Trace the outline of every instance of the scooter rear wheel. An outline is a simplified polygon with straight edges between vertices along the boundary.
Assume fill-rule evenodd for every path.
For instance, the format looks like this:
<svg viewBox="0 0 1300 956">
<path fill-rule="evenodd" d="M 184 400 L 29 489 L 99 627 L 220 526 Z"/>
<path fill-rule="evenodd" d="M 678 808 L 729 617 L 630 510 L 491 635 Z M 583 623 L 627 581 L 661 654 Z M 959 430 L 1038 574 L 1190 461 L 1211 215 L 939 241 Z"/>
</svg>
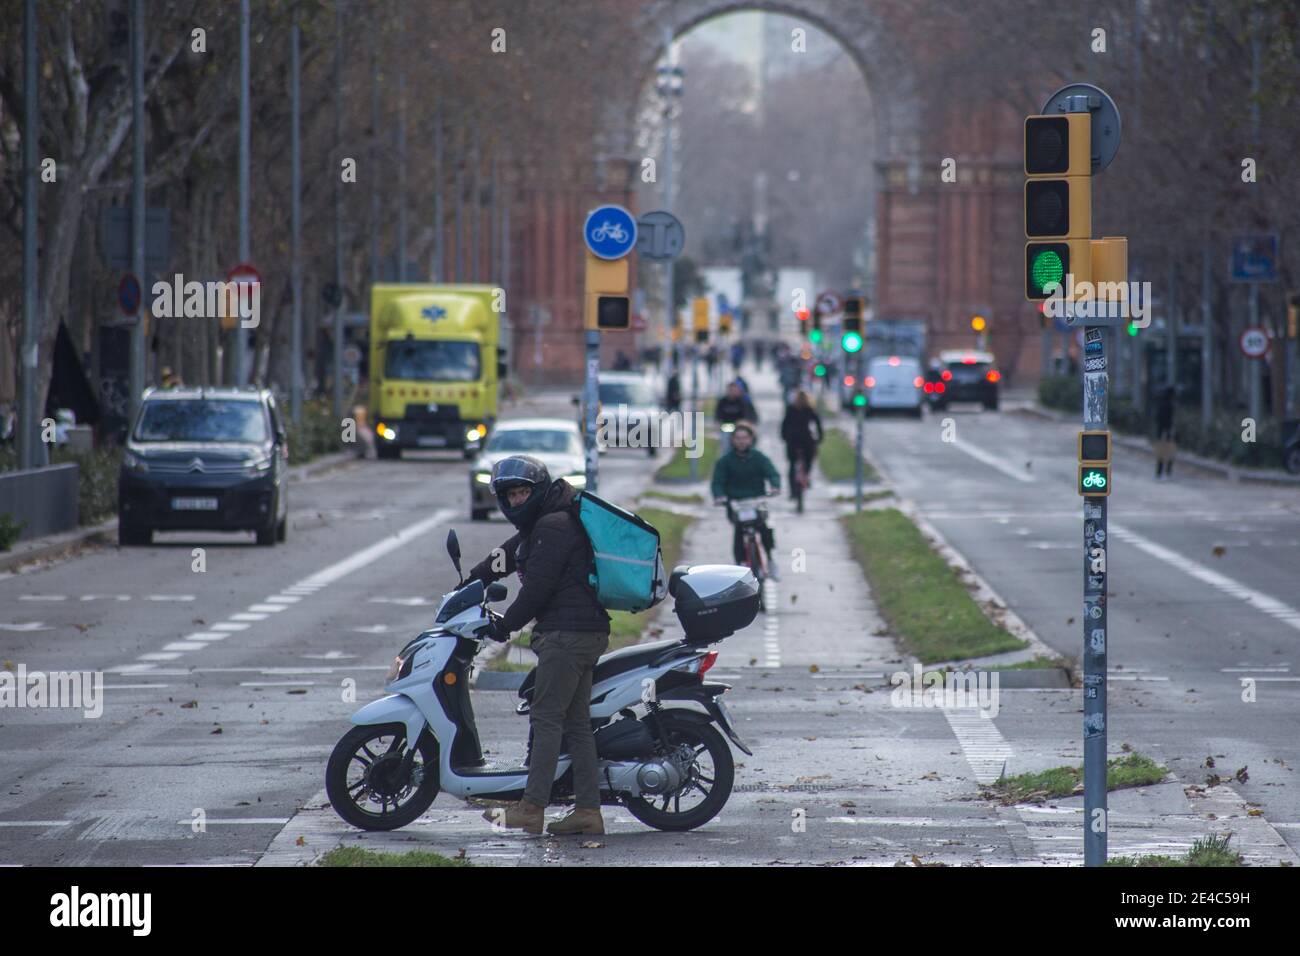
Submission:
<svg viewBox="0 0 1300 956">
<path fill-rule="evenodd" d="M 361 725 L 351 729 L 336 745 L 328 761 L 326 772 L 326 789 L 331 805 L 343 820 L 360 829 L 378 831 L 397 829 L 414 821 L 431 805 L 439 790 L 438 744 L 426 730 L 419 739 L 410 772 L 404 780 L 399 779 L 402 760 L 406 753 L 404 724 Z M 418 786 L 411 786 L 416 768 L 422 772 Z"/>
<path fill-rule="evenodd" d="M 666 831 L 686 831 L 702 826 L 718 814 L 730 796 L 734 780 L 734 762 L 729 746 L 723 736 L 703 716 L 660 711 L 659 719 L 670 748 L 689 747 L 696 755 L 690 766 L 690 778 L 674 793 L 665 795 L 629 796 L 625 798 L 625 806 L 634 817 L 652 827 Z M 683 800 L 700 793 L 704 793 L 704 799 L 685 810 L 681 809 Z"/>
</svg>

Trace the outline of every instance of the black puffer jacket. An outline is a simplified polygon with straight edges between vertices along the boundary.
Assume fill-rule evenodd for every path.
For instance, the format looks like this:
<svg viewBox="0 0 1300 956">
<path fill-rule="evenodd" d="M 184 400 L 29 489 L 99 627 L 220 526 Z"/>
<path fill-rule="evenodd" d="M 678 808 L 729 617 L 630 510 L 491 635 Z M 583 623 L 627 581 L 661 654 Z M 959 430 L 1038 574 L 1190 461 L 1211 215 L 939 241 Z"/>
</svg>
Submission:
<svg viewBox="0 0 1300 956">
<path fill-rule="evenodd" d="M 491 583 L 518 570 L 524 584 L 503 617 L 503 624 L 511 632 L 519 630 L 536 618 L 536 632 L 568 630 L 609 633 L 609 616 L 599 603 L 588 578 L 591 567 L 591 550 L 587 536 L 571 509 L 576 492 L 565 480 L 556 479 L 547 491 L 539 516 L 531 529 L 514 535 L 500 547 L 501 557 L 490 556 L 470 570 L 469 578 Z"/>
</svg>

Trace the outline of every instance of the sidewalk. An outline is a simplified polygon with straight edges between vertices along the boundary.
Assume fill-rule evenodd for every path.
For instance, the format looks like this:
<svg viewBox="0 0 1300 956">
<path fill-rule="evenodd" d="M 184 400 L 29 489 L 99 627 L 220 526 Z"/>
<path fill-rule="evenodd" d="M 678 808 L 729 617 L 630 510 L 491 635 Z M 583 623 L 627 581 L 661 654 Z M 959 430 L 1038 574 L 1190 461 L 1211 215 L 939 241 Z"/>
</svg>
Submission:
<svg viewBox="0 0 1300 956">
<path fill-rule="evenodd" d="M 1300 487 L 1300 475 L 1292 475 L 1281 469 L 1266 469 L 1243 467 L 1197 455 L 1180 449 L 1176 453 L 1176 463 L 1181 467 L 1189 467 L 1209 473 L 1233 482 L 1251 482 Z M 1082 427 L 1078 416 L 1071 416 L 1057 410 L 1044 407 L 1035 401 L 1013 406 L 1007 406 L 1006 410 Z M 1149 440 L 1135 436 L 1113 432 L 1112 441 L 1116 446 L 1139 452 L 1154 458 L 1154 453 Z"/>
</svg>

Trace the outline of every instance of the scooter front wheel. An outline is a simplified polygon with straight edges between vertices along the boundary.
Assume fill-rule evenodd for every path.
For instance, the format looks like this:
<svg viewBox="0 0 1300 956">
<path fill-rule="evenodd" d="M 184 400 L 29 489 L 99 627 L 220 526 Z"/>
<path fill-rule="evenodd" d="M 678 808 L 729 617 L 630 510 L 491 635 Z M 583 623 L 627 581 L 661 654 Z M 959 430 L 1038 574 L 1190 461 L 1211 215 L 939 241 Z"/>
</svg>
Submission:
<svg viewBox="0 0 1300 956">
<path fill-rule="evenodd" d="M 383 831 L 397 829 L 414 821 L 430 806 L 439 791 L 438 742 L 426 731 L 421 735 L 407 767 L 406 727 L 399 723 L 354 726 L 336 745 L 328 761 L 326 772 L 326 789 L 331 805 L 343 820 L 359 829 Z"/>
</svg>

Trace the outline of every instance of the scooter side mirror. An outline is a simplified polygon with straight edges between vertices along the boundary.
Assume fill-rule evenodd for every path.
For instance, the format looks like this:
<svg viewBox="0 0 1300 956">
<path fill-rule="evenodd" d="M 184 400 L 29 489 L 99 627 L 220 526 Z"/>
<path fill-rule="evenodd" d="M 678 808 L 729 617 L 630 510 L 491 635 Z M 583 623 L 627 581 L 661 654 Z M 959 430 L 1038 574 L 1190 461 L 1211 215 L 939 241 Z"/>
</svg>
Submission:
<svg viewBox="0 0 1300 956">
<path fill-rule="evenodd" d="M 459 578 L 463 581 L 463 574 L 460 561 L 461 555 L 457 536 L 454 530 L 450 530 L 447 537 L 446 544 L 447 550 Z"/>
<path fill-rule="evenodd" d="M 487 586 L 485 598 L 489 602 L 497 602 L 505 599 L 508 592 L 506 586 L 498 582 L 495 582 Z"/>
</svg>

